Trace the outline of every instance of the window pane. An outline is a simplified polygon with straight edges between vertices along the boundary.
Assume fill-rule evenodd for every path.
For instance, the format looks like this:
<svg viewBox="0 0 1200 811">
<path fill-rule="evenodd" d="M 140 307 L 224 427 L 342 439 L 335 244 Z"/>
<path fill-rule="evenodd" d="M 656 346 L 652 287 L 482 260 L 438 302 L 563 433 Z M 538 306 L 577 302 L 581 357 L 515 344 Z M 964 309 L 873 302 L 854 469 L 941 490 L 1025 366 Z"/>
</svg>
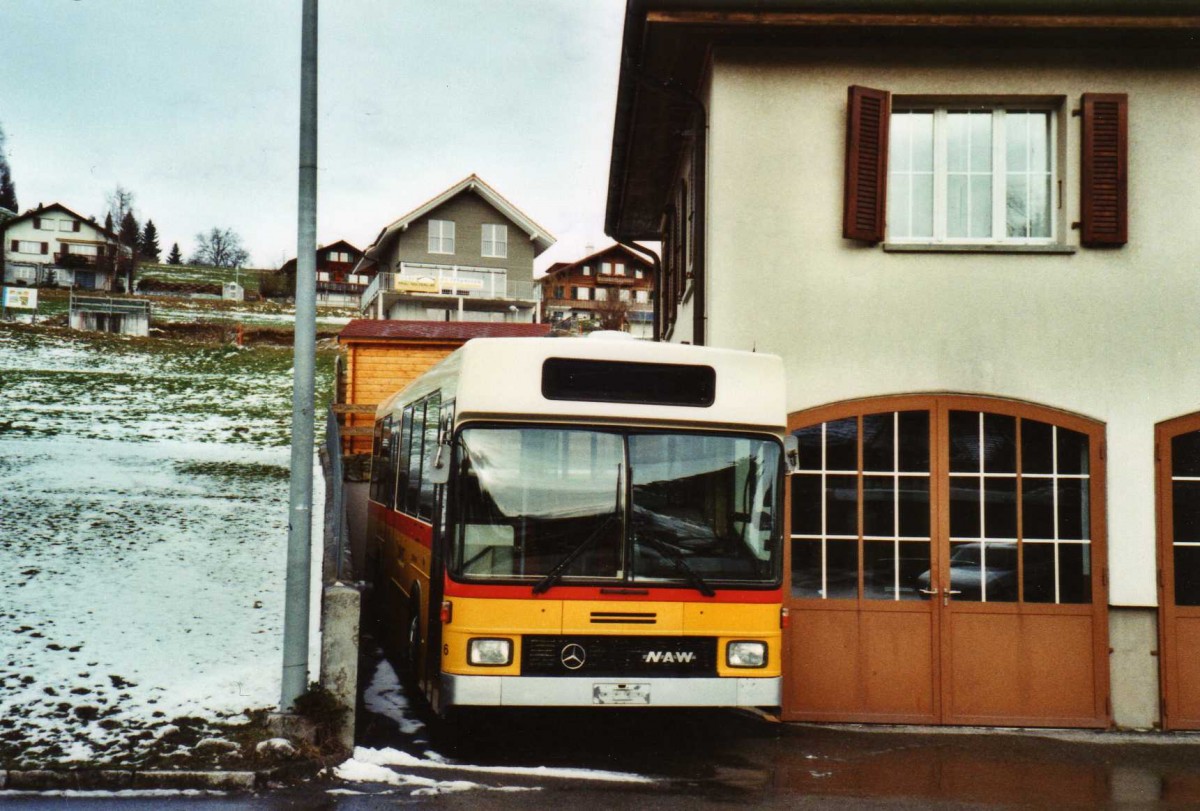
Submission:
<svg viewBox="0 0 1200 811">
<path fill-rule="evenodd" d="M 798 535 L 821 535 L 821 476 L 813 474 L 797 474 L 792 476 L 792 520 L 791 533 Z"/>
<path fill-rule="evenodd" d="M 1188 481 L 1176 481 L 1172 483 L 1173 497 L 1173 526 L 1174 532 L 1173 541 L 1178 542 L 1200 542 L 1200 482 Z"/>
<path fill-rule="evenodd" d="M 897 556 L 894 542 L 886 541 L 866 541 L 863 546 L 864 599 L 893 600 L 896 596 L 896 570 Z"/>
<path fill-rule="evenodd" d="M 1195 606 L 1200 604 L 1200 547 L 1178 547 L 1174 548 L 1175 582 L 1175 601 L 1177 605 Z"/>
<path fill-rule="evenodd" d="M 894 173 L 889 176 L 888 187 L 887 227 L 890 235 L 897 238 L 913 236 L 912 230 L 911 193 L 911 175 Z"/>
<path fill-rule="evenodd" d="M 1026 539 L 1054 539 L 1053 489 L 1052 479 L 1047 478 L 1036 478 L 1024 477 L 1022 481 L 1022 537 Z"/>
<path fill-rule="evenodd" d="M 837 476 L 831 475 L 826 477 L 826 518 L 825 535 L 857 536 L 857 478 L 853 476 Z"/>
<path fill-rule="evenodd" d="M 1049 474 L 1053 472 L 1053 441 L 1052 428 L 1049 424 L 1027 419 L 1023 419 L 1021 427 L 1022 469 L 1023 473 L 1040 473 Z"/>
<path fill-rule="evenodd" d="M 826 541 L 826 597 L 830 599 L 855 599 L 858 593 L 858 543 L 854 541 Z"/>
<path fill-rule="evenodd" d="M 951 172 L 964 172 L 969 169 L 970 131 L 969 113 L 951 112 L 946 115 L 946 135 L 947 169 Z"/>
<path fill-rule="evenodd" d="M 990 175 L 976 175 L 971 177 L 970 184 L 970 211 L 969 236 L 976 238 L 986 238 L 992 236 L 992 180 Z"/>
<path fill-rule="evenodd" d="M 893 537 L 895 533 L 895 496 L 894 481 L 893 477 L 863 476 L 863 535 L 868 536 L 876 536 Z"/>
<path fill-rule="evenodd" d="M 1179 435 L 1172 438 L 1172 476 L 1200 477 L 1200 430 Z"/>
<path fill-rule="evenodd" d="M 899 470 L 906 472 L 929 472 L 929 413 L 924 411 L 900 412 L 898 430 L 900 447 L 899 452 Z"/>
<path fill-rule="evenodd" d="M 796 597 L 818 598 L 822 596 L 821 557 L 821 541 L 808 541 L 792 540 L 791 545 L 792 595 Z"/>
<path fill-rule="evenodd" d="M 950 444 L 950 471 L 967 472 L 976 472 L 980 471 L 979 460 L 979 414 L 975 412 L 951 411 L 949 420 Z"/>
<path fill-rule="evenodd" d="M 1040 238 L 1050 237 L 1050 178 L 1045 176 L 1032 176 L 1029 183 L 1029 217 L 1028 236 Z"/>
<path fill-rule="evenodd" d="M 1050 114 L 1046 111 L 1025 113 L 1021 116 L 1026 120 L 1028 129 L 1029 157 L 1028 164 L 1031 171 L 1040 172 L 1048 172 L 1050 168 L 1050 152 L 1049 148 L 1050 130 Z"/>
<path fill-rule="evenodd" d="M 890 472 L 895 469 L 894 442 L 894 415 L 890 413 L 867 415 L 863 417 L 863 471 Z"/>
<path fill-rule="evenodd" d="M 1028 184 L 1027 177 L 1023 174 L 1014 174 L 1010 172 L 1007 176 L 1006 202 L 1007 210 L 1007 236 L 1017 238 L 1023 238 L 1028 236 Z"/>
<path fill-rule="evenodd" d="M 857 418 L 849 418 L 840 420 L 832 421 L 826 424 L 826 470 L 856 471 L 858 467 L 857 436 Z"/>
<path fill-rule="evenodd" d="M 929 503 L 929 477 L 901 477 L 899 497 L 899 535 L 903 537 L 929 537 L 930 514 Z"/>
<path fill-rule="evenodd" d="M 1027 130 L 1026 114 L 1010 111 L 1005 116 L 1005 143 L 1007 172 L 1023 172 L 1029 169 L 1029 140 Z"/>
<path fill-rule="evenodd" d="M 1016 473 L 1016 421 L 1014 417 L 1002 415 L 986 414 L 984 420 L 984 471 L 990 473 Z"/>
<path fill-rule="evenodd" d="M 1016 478 L 989 478 L 984 480 L 985 490 L 985 537 L 992 538 L 1015 539 L 1017 519 L 1016 498 Z"/>
<path fill-rule="evenodd" d="M 970 141 L 970 168 L 972 172 L 990 172 L 992 167 L 992 113 L 972 113 L 969 119 Z"/>
<path fill-rule="evenodd" d="M 1091 577 L 1090 544 L 1058 544 L 1059 570 L 1059 603 L 1086 603 L 1091 601 Z"/>
<path fill-rule="evenodd" d="M 912 179 L 912 194 L 911 237 L 933 237 L 933 177 L 931 173 L 914 175 Z"/>
<path fill-rule="evenodd" d="M 891 117 L 889 135 L 889 166 L 891 171 L 903 173 L 911 171 L 912 165 L 911 150 L 912 146 L 911 123 L 914 117 L 912 113 L 896 113 Z"/>
<path fill-rule="evenodd" d="M 933 112 L 921 112 L 919 113 L 910 113 L 908 117 L 910 122 L 912 161 L 912 170 L 919 172 L 933 172 Z"/>
<path fill-rule="evenodd" d="M 991 602 L 1015 602 L 1018 596 L 1017 583 L 1017 544 L 1012 542 L 1002 542 L 1000 543 L 984 543 L 983 548 L 983 580 L 984 600 Z"/>
<path fill-rule="evenodd" d="M 949 565 L 950 577 L 950 589 L 959 592 L 953 599 L 964 601 L 977 601 L 981 600 L 982 566 L 982 545 L 978 542 L 967 542 L 965 543 L 952 543 Z"/>
<path fill-rule="evenodd" d="M 955 538 L 980 538 L 980 512 L 979 477 L 951 476 L 950 481 L 950 535 Z"/>
<path fill-rule="evenodd" d="M 951 237 L 967 237 L 969 233 L 969 221 L 968 178 L 967 174 L 952 174 L 947 177 L 947 222 L 946 227 L 947 235 Z"/>
<path fill-rule="evenodd" d="M 900 542 L 898 546 L 900 551 L 899 570 L 899 597 L 903 600 L 918 600 L 927 597 L 920 593 L 920 589 L 928 589 L 930 574 L 930 544 L 926 542 Z"/>
<path fill-rule="evenodd" d="M 1057 443 L 1058 461 L 1057 472 L 1061 474 L 1085 474 L 1089 473 L 1088 460 L 1089 441 L 1086 434 L 1065 429 L 1060 427 L 1057 431 Z"/>
<path fill-rule="evenodd" d="M 1089 524 L 1087 490 L 1088 481 L 1079 479 L 1058 480 L 1058 515 L 1059 539 L 1078 540 L 1089 538 Z"/>
<path fill-rule="evenodd" d="M 821 470 L 821 447 L 822 425 L 814 425 L 794 432 L 798 439 L 799 445 L 798 451 L 799 461 L 799 469 L 804 470 Z"/>
<path fill-rule="evenodd" d="M 1024 602 L 1053 603 L 1055 599 L 1054 544 L 1027 544 L 1022 544 L 1024 572 Z"/>
</svg>

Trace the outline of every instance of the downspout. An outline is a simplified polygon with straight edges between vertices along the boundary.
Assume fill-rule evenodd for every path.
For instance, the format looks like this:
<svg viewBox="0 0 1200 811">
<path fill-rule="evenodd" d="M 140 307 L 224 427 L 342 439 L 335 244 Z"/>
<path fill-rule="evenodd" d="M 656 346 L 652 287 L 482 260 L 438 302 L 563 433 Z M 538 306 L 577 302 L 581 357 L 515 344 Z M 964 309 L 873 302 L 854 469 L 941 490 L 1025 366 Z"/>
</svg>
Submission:
<svg viewBox="0 0 1200 811">
<path fill-rule="evenodd" d="M 652 267 L 652 278 L 655 283 L 653 303 L 653 313 L 652 332 L 654 341 L 661 341 L 661 264 L 660 257 L 653 251 L 631 241 L 626 241 L 618 239 L 617 244 L 647 258 Z"/>
<path fill-rule="evenodd" d="M 702 101 L 689 91 L 670 80 L 663 80 L 649 75 L 637 68 L 627 65 L 629 73 L 641 84 L 648 89 L 660 93 L 689 106 L 693 112 L 693 158 L 694 176 L 692 186 L 694 198 L 695 229 L 693 236 L 693 329 L 692 344 L 699 346 L 706 346 L 706 195 L 707 155 L 707 111 Z M 655 317 L 655 332 L 658 336 L 660 306 L 656 302 Z M 661 300 L 661 279 L 656 277 L 659 294 Z"/>
</svg>

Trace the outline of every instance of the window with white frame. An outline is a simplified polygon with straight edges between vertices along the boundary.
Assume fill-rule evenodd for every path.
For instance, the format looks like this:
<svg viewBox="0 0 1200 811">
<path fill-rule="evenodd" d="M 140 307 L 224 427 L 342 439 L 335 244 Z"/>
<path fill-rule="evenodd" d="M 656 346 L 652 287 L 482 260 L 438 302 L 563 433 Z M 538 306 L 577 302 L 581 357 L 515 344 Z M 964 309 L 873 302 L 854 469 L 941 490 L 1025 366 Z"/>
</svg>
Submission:
<svg viewBox="0 0 1200 811">
<path fill-rule="evenodd" d="M 486 224 L 482 224 L 482 244 L 481 253 L 483 257 L 502 258 L 507 258 L 507 226 L 502 224 Z"/>
<path fill-rule="evenodd" d="M 429 223 L 428 244 L 428 252 L 438 254 L 455 254 L 455 225 L 453 221 L 438 220 L 430 219 Z"/>
<path fill-rule="evenodd" d="M 637 290 L 636 293 L 636 302 L 644 304 L 649 302 L 649 291 L 643 290 Z"/>
<path fill-rule="evenodd" d="M 601 275 L 613 275 L 613 268 L 612 263 L 607 262 L 603 262 L 601 265 Z"/>
<path fill-rule="evenodd" d="M 631 291 L 627 289 L 622 289 L 618 291 L 619 296 L 619 300 L 623 302 L 629 302 L 631 299 Z"/>
<path fill-rule="evenodd" d="M 339 251 L 330 251 L 327 255 L 328 261 L 347 263 L 351 261 L 349 252 Z"/>
<path fill-rule="evenodd" d="M 626 268 L 624 263 L 616 263 L 615 268 L 615 275 L 620 276 L 626 276 Z"/>
<path fill-rule="evenodd" d="M 905 109 L 898 102 L 890 118 L 887 241 L 916 243 L 1045 244 L 1053 242 L 1056 229 L 1054 201 L 1056 125 L 1054 110 L 1003 106 L 922 106 Z"/>
<path fill-rule="evenodd" d="M 584 287 L 574 287 L 575 297 L 576 300 L 585 301 L 590 300 L 590 288 Z"/>
<path fill-rule="evenodd" d="M 582 269 L 582 276 L 591 276 L 591 267 L 586 265 Z"/>
<path fill-rule="evenodd" d="M 36 241 L 31 241 L 21 240 L 16 242 L 16 251 L 20 253 L 36 254 L 40 254 L 44 252 L 43 247 L 44 243 Z"/>
<path fill-rule="evenodd" d="M 595 301 L 608 301 L 608 290 L 605 288 L 601 288 L 599 287 L 595 289 Z"/>
<path fill-rule="evenodd" d="M 75 222 L 71 220 L 58 220 L 58 230 L 62 232 L 72 232 L 76 231 Z"/>
<path fill-rule="evenodd" d="M 95 256 L 99 255 L 98 245 L 63 244 L 64 252 L 74 255 Z"/>
<path fill-rule="evenodd" d="M 58 231 L 58 220 L 52 219 L 44 218 L 39 221 L 39 230 L 48 231 Z"/>
<path fill-rule="evenodd" d="M 635 278 L 639 280 L 644 279 L 644 272 L 639 269 L 635 269 Z"/>
</svg>

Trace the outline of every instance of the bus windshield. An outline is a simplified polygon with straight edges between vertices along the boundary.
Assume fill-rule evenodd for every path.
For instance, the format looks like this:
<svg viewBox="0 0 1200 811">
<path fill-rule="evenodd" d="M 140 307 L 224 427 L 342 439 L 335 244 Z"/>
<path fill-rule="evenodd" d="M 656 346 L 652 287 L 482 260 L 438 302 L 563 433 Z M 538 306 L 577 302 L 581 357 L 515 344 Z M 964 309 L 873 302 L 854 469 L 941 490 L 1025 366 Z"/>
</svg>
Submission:
<svg viewBox="0 0 1200 811">
<path fill-rule="evenodd" d="M 716 586 L 773 584 L 779 580 L 781 548 L 778 533 L 780 443 L 767 438 L 718 434 L 518 427 L 502 428 L 463 429 L 458 442 L 456 502 L 450 565 L 452 574 L 463 579 L 528 581 L 541 591 L 561 580 L 691 586 L 707 594 Z"/>
</svg>

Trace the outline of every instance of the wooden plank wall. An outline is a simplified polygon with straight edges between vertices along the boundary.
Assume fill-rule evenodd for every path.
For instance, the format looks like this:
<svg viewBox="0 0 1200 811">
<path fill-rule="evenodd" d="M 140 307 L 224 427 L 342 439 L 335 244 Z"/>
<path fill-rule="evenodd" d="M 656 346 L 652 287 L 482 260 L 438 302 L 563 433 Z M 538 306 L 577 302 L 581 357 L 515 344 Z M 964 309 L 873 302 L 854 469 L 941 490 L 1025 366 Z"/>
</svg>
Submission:
<svg viewBox="0 0 1200 811">
<path fill-rule="evenodd" d="M 459 347 L 461 343 L 446 343 L 386 341 L 359 341 L 350 339 L 345 341 L 346 353 L 346 403 L 356 405 L 377 405 L 396 392 Z M 371 449 L 371 438 L 368 431 L 361 437 L 354 431 L 347 431 L 349 442 L 348 453 L 369 453 Z M 350 413 L 345 415 L 344 425 L 348 428 L 371 428 L 374 415 L 367 413 Z"/>
</svg>

